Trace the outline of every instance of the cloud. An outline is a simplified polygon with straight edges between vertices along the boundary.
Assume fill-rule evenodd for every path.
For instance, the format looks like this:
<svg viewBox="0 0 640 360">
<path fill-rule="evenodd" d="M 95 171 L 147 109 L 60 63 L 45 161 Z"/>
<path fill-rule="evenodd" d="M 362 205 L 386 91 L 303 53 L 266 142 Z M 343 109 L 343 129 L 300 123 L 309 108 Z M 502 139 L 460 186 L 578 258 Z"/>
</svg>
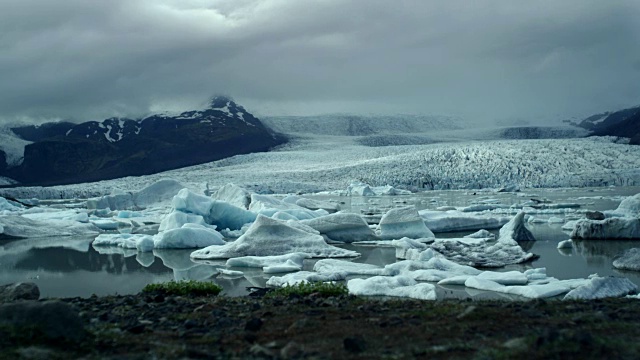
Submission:
<svg viewBox="0 0 640 360">
<path fill-rule="evenodd" d="M 281 0 L 130 0 L 92 1 L 4 0 L 0 16 L 0 116 L 7 121 L 19 119 L 69 119 L 77 121 L 117 116 L 138 116 L 164 108 L 188 108 L 214 94 L 229 94 L 257 114 L 333 112 L 366 112 L 448 113 L 472 119 L 563 117 L 640 104 L 638 64 L 640 60 L 640 3 L 634 0 L 610 2 L 583 0 L 521 2 L 503 1 L 429 1 L 335 0 L 313 1 Z"/>
</svg>

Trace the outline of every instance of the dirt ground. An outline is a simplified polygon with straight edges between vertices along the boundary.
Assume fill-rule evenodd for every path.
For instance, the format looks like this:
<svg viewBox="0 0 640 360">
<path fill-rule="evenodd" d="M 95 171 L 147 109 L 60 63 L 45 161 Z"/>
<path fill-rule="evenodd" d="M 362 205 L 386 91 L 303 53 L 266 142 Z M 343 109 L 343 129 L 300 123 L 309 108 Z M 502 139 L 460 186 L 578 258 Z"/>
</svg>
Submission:
<svg viewBox="0 0 640 360">
<path fill-rule="evenodd" d="M 640 302 L 632 299 L 617 299 L 582 302 L 544 301 L 517 302 L 495 301 L 424 301 L 359 298 L 351 296 L 323 297 L 318 295 L 281 297 L 176 297 L 157 294 L 140 295 L 61 299 L 78 311 L 86 333 L 82 341 L 59 340 L 40 336 L 35 332 L 23 332 L 0 327 L 0 358 L 61 359 L 79 358 L 90 359 L 204 359 L 209 358 L 266 359 L 410 359 L 414 358 L 509 359 L 597 358 L 640 359 L 640 338 L 637 324 L 640 317 Z"/>
</svg>

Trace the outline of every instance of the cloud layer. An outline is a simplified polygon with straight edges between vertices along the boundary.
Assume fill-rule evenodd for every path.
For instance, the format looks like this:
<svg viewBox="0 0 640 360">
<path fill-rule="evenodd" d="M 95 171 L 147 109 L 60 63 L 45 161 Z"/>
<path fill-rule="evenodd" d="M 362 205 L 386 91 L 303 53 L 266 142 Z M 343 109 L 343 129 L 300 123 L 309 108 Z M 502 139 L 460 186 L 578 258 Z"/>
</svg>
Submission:
<svg viewBox="0 0 640 360">
<path fill-rule="evenodd" d="M 559 118 L 640 104 L 640 3 L 635 0 L 620 1 L 578 0 L 517 2 L 513 1 L 327 0 L 122 0 L 94 1 L 4 0 L 0 8 L 0 117 L 7 121 L 21 119 L 71 119 L 77 121 L 116 116 L 139 116 L 153 111 L 186 109 L 200 103 L 213 94 L 229 94 L 257 114 L 302 114 L 326 112 L 364 112 L 447 113 L 471 119 L 538 118 Z"/>
</svg>

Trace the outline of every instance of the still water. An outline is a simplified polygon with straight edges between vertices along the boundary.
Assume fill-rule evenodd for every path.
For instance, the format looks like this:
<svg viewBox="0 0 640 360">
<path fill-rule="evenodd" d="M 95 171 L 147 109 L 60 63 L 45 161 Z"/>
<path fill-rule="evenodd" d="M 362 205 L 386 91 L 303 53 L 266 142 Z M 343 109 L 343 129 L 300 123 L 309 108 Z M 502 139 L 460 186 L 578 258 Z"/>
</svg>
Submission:
<svg viewBox="0 0 640 360">
<path fill-rule="evenodd" d="M 259 269 L 233 268 L 244 272 L 244 276 L 232 278 L 219 275 L 216 269 L 224 266 L 224 261 L 194 262 L 188 257 L 192 250 L 156 250 L 152 253 L 144 253 L 118 248 L 101 248 L 100 253 L 91 246 L 93 237 L 0 240 L 0 284 L 31 280 L 38 285 L 43 297 L 65 297 L 136 293 L 148 283 L 188 279 L 201 280 L 210 279 L 223 287 L 228 296 L 244 295 L 251 286 L 263 287 L 269 277 Z M 569 220 L 579 218 L 584 211 L 615 209 L 622 198 L 640 192 L 639 187 L 618 187 L 620 188 L 531 190 L 516 194 L 504 193 L 499 194 L 463 191 L 437 191 L 407 196 L 361 197 L 316 196 L 321 199 L 331 199 L 342 203 L 342 208 L 357 212 L 378 213 L 395 206 L 412 204 L 421 209 L 433 209 L 443 206 L 464 206 L 480 202 L 499 202 L 507 205 L 524 202 L 530 198 L 547 199 L 555 203 L 579 203 L 580 208 L 560 214 L 534 216 L 543 218 L 553 216 Z M 525 264 L 508 266 L 501 271 L 546 267 L 548 275 L 561 279 L 584 278 L 591 274 L 624 276 L 640 286 L 640 273 L 619 271 L 613 268 L 612 263 L 615 257 L 629 247 L 640 247 L 640 241 L 579 241 L 570 250 L 557 250 L 558 242 L 569 238 L 568 233 L 562 230 L 561 224 L 538 223 L 527 225 L 538 241 L 522 243 L 524 249 L 540 256 L 538 260 Z M 343 245 L 363 255 L 352 261 L 374 264 L 382 266 L 396 261 L 394 248 L 353 245 Z M 438 287 L 438 297 L 509 298 L 513 297 L 456 286 Z M 437 234 L 437 237 L 460 237 L 470 232 Z M 316 260 L 305 261 L 305 270 L 311 270 Z"/>
</svg>

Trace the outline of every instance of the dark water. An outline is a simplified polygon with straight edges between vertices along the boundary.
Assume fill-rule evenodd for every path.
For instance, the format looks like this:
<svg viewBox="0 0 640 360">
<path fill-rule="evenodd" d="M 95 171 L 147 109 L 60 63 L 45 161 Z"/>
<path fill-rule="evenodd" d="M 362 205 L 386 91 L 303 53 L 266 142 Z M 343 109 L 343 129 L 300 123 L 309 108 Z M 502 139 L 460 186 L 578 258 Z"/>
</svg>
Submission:
<svg viewBox="0 0 640 360">
<path fill-rule="evenodd" d="M 259 269 L 236 268 L 244 272 L 244 276 L 235 278 L 218 275 L 217 268 L 224 267 L 224 261 L 194 263 L 189 256 L 192 250 L 156 250 L 152 253 L 144 253 L 118 248 L 101 248 L 99 253 L 90 244 L 94 237 L 77 238 L 62 237 L 58 238 L 29 239 L 10 241 L 0 240 L 0 284 L 22 281 L 33 281 L 38 285 L 43 297 L 63 297 L 136 293 L 148 283 L 190 279 L 199 280 L 210 279 L 223 287 L 228 296 L 244 295 L 248 286 L 263 286 L 269 277 Z M 537 241 L 520 244 L 527 250 L 541 256 L 530 264 L 509 266 L 501 270 L 525 270 L 529 268 L 547 267 L 547 275 L 561 279 L 584 278 L 591 274 L 624 276 L 640 286 L 640 273 L 619 271 L 613 268 L 612 263 L 615 257 L 627 248 L 640 246 L 640 242 L 628 241 L 584 241 L 576 243 L 573 250 L 557 250 L 558 242 L 569 238 L 568 233 L 562 231 L 561 225 L 528 224 Z M 608 197 L 627 196 L 640 192 L 639 188 L 606 188 L 593 191 L 581 189 L 558 191 L 532 190 L 526 196 L 510 194 L 488 194 L 456 191 L 446 192 L 432 192 L 416 196 L 379 197 L 369 198 L 327 197 L 345 202 L 344 207 L 350 206 L 356 212 L 362 209 L 384 209 L 405 204 L 414 204 L 421 208 L 433 208 L 446 205 L 465 206 L 479 199 L 496 198 L 506 204 L 521 202 L 533 195 L 557 202 L 574 202 L 582 205 L 578 211 L 616 209 L 620 199 Z M 352 261 L 381 265 L 396 262 L 394 248 L 346 245 L 344 247 L 358 251 L 363 255 Z M 507 296 L 454 286 L 438 288 L 439 298 L 452 297 L 494 298 Z M 469 234 L 465 233 L 436 234 L 439 237 L 456 237 Z M 305 270 L 312 270 L 315 260 L 305 262 Z"/>
</svg>

